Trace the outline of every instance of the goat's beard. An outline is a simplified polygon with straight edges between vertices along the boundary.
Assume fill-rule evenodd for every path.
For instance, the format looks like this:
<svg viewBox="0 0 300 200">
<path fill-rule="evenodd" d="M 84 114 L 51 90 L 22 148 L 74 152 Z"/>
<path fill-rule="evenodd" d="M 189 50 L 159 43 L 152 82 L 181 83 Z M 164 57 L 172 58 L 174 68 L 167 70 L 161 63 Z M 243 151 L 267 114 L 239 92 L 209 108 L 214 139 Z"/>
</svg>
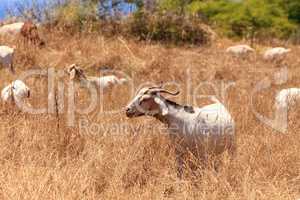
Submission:
<svg viewBox="0 0 300 200">
<path fill-rule="evenodd" d="M 126 112 L 126 116 L 129 118 L 140 117 L 146 115 L 143 113 L 137 113 L 139 114 L 134 113 Z"/>
</svg>

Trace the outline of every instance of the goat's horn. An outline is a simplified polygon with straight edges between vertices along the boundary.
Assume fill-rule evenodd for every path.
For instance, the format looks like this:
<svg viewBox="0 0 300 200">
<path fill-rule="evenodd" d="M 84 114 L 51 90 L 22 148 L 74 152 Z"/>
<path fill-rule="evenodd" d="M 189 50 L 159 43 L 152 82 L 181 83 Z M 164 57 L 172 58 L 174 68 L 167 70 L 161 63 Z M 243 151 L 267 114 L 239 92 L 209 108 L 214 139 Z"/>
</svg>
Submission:
<svg viewBox="0 0 300 200">
<path fill-rule="evenodd" d="M 163 93 L 168 94 L 173 96 L 177 96 L 180 92 L 180 91 L 175 92 L 171 92 L 166 90 L 162 88 L 156 88 L 158 89 L 154 89 L 150 92 L 159 93 Z"/>
<path fill-rule="evenodd" d="M 153 86 L 148 88 L 148 90 L 161 89 L 163 88 L 163 84 L 158 85 L 160 86 Z"/>
<path fill-rule="evenodd" d="M 76 64 L 71 64 L 73 65 L 69 65 L 67 68 L 68 72 L 69 71 L 73 68 L 76 67 Z"/>
</svg>

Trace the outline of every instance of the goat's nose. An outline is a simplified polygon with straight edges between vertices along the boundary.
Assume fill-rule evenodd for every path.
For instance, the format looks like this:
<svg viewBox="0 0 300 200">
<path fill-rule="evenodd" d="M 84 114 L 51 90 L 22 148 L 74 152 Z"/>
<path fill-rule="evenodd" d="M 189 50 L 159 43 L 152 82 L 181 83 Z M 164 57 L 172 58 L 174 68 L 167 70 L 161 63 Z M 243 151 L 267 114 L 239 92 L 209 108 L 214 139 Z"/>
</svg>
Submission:
<svg viewBox="0 0 300 200">
<path fill-rule="evenodd" d="M 133 115 L 133 114 L 132 110 L 128 107 L 126 109 L 126 116 L 128 117 L 132 117 Z"/>
</svg>

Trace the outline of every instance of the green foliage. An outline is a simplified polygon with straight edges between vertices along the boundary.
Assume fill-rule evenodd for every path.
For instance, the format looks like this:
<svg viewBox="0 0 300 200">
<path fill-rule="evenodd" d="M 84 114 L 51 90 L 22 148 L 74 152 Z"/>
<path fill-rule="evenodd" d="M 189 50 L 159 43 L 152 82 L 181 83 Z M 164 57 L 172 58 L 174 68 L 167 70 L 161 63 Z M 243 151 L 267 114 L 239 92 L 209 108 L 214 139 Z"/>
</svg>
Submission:
<svg viewBox="0 0 300 200">
<path fill-rule="evenodd" d="M 61 26 L 63 26 L 75 28 L 83 28 L 87 21 L 95 20 L 96 18 L 96 9 L 95 5 L 89 2 L 90 3 L 77 4 L 79 3 L 73 3 L 67 4 L 57 10 L 57 17 L 56 15 L 57 20 Z"/>
<path fill-rule="evenodd" d="M 233 1 L 223 0 L 217 0 L 208 2 L 195 1 L 188 6 L 188 10 L 192 13 L 198 13 L 203 16 L 212 24 L 216 24 L 218 28 L 222 30 L 225 34 L 230 36 L 249 37 L 251 38 L 268 33 L 281 38 L 288 37 L 292 32 L 296 30 L 295 24 L 288 20 L 288 15 L 285 9 L 281 5 L 279 0 L 246 0 L 237 2 Z"/>
<path fill-rule="evenodd" d="M 182 43 L 199 44 L 204 44 L 209 42 L 209 34 L 201 25 L 198 19 L 182 16 L 171 14 L 156 13 L 155 15 L 146 12 L 142 11 L 135 13 L 129 25 L 129 32 L 133 35 L 138 37 L 143 40 L 150 40 L 170 42 L 178 44 Z"/>
<path fill-rule="evenodd" d="M 136 4 L 138 9 L 129 19 L 108 17 L 106 14 L 103 18 L 97 7 L 98 2 L 104 7 L 104 13 L 110 15 L 111 12 L 106 10 L 112 8 L 105 3 L 110 0 L 82 0 L 75 3 L 69 3 L 58 10 L 58 21 L 65 26 L 79 27 L 81 30 L 90 21 L 94 22 L 99 19 L 106 22 L 104 29 L 111 24 L 113 32 L 125 32 L 143 39 L 148 39 L 166 41 L 170 41 L 176 43 L 188 42 L 189 43 L 205 43 L 208 39 L 207 33 L 202 26 L 204 22 L 209 24 L 225 35 L 232 37 L 239 37 L 251 39 L 258 38 L 267 38 L 274 37 L 286 39 L 286 38 L 299 36 L 300 18 L 300 1 L 292 0 L 156 0 L 154 4 L 155 8 L 148 11 L 144 4 L 144 0 L 124 0 L 126 2 Z M 114 0 L 113 8 L 118 8 L 119 3 L 123 0 Z M 123 27 L 122 24 L 129 25 Z M 118 27 L 120 23 L 122 27 Z"/>
<path fill-rule="evenodd" d="M 158 5 L 161 12 L 162 11 L 172 11 L 173 13 L 182 14 L 183 14 L 187 5 L 190 5 L 188 4 L 192 2 L 188 0 L 161 0 Z"/>
<path fill-rule="evenodd" d="M 285 3 L 287 3 L 287 10 L 289 19 L 294 21 L 298 23 L 300 23 L 300 1 L 294 0 L 289 0 Z"/>
</svg>

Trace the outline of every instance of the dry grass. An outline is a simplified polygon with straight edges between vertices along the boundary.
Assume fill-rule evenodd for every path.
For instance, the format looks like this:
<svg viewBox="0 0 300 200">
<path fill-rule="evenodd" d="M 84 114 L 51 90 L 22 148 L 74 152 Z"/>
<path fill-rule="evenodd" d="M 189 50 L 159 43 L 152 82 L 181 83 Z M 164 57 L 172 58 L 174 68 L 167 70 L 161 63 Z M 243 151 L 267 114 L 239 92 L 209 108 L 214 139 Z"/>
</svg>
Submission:
<svg viewBox="0 0 300 200">
<path fill-rule="evenodd" d="M 300 197 L 300 158 L 299 113 L 291 113 L 288 133 L 280 134 L 262 124 L 254 117 L 250 105 L 251 92 L 257 82 L 266 77 L 272 78 L 279 68 L 270 63 L 263 62 L 259 56 L 252 56 L 247 59 L 236 59 L 224 54 L 224 49 L 233 42 L 224 40 L 218 41 L 212 47 L 194 48 L 165 47 L 158 44 L 147 44 L 116 38 L 112 39 L 96 35 L 76 35 L 71 37 L 61 33 L 45 31 L 44 36 L 47 42 L 47 47 L 40 50 L 19 45 L 16 55 L 16 66 L 18 74 L 28 69 L 54 67 L 59 70 L 75 62 L 84 66 L 89 74 L 99 74 L 99 66 L 109 66 L 114 69 L 123 71 L 132 77 L 136 85 L 149 81 L 156 83 L 162 81 L 175 81 L 181 84 L 182 94 L 176 101 L 190 104 L 186 87 L 190 82 L 194 88 L 199 82 L 206 81 L 219 85 L 218 79 L 225 81 L 235 81 L 235 86 L 229 89 L 225 100 L 237 123 L 236 131 L 237 137 L 237 155 L 232 161 L 224 155 L 223 162 L 217 172 L 208 168 L 192 173 L 187 172 L 183 180 L 177 179 L 173 149 L 167 136 L 150 130 L 148 126 L 160 126 L 159 122 L 147 117 L 132 120 L 128 120 L 122 112 L 109 115 L 98 114 L 100 108 L 85 117 L 77 115 L 75 127 L 66 127 L 66 114 L 61 114 L 58 121 L 55 114 L 29 115 L 1 105 L 0 110 L 1 133 L 0 138 L 0 199 L 219 199 L 266 199 L 285 199 L 294 200 Z M 292 45 L 293 52 L 287 59 L 285 64 L 289 70 L 289 81 L 283 85 L 278 86 L 273 84 L 271 88 L 256 95 L 255 100 L 255 109 L 271 117 L 274 94 L 278 89 L 293 86 L 300 86 L 300 48 Z M 47 98 L 47 83 L 44 77 L 36 77 L 26 81 L 32 90 L 31 104 L 37 106 L 45 106 Z M 130 98 L 130 90 L 124 87 L 114 89 L 117 91 L 111 96 L 105 96 L 101 103 L 105 110 L 123 107 Z M 102 124 L 110 129 L 103 129 L 89 135 L 79 130 L 78 122 L 83 119 L 87 119 L 89 123 Z M 16 78 L 3 69 L 0 83 L 1 87 Z M 81 92 L 76 102 L 80 106 L 85 106 L 88 97 Z M 112 128 L 116 124 L 125 124 L 130 128 L 125 132 Z M 0 38 L 1 43 L 11 45 L 17 42 L 8 38 Z M 200 91 L 204 94 L 212 94 L 212 89 L 206 85 Z M 192 76 L 187 80 L 187 68 Z M 203 104 L 202 100 L 196 100 L 197 104 Z"/>
</svg>

